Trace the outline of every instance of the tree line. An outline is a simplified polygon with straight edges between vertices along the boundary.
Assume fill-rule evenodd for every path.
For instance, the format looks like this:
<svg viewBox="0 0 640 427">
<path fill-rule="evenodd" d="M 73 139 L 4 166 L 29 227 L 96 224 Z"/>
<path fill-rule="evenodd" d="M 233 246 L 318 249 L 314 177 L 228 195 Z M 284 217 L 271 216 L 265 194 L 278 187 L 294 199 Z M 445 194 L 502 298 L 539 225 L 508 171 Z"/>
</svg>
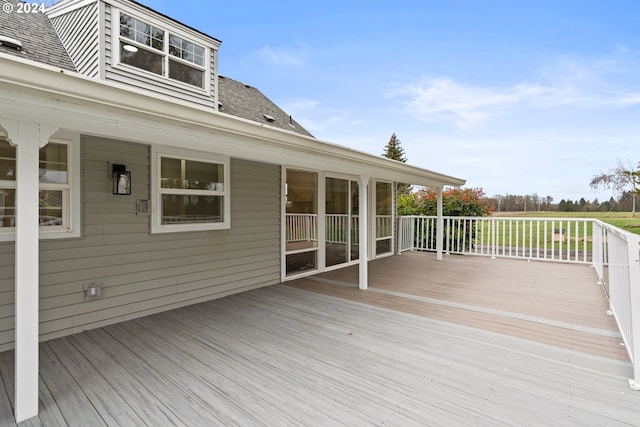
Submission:
<svg viewBox="0 0 640 427">
<path fill-rule="evenodd" d="M 528 195 L 516 195 L 510 194 L 487 197 L 483 199 L 492 212 L 523 212 L 546 211 L 573 212 L 631 212 L 633 208 L 633 198 L 631 192 L 626 191 L 618 198 L 610 197 L 610 199 L 602 202 L 597 199 L 589 200 L 583 197 L 578 200 L 562 199 L 556 202 L 552 196 L 539 196 L 535 193 Z"/>
</svg>

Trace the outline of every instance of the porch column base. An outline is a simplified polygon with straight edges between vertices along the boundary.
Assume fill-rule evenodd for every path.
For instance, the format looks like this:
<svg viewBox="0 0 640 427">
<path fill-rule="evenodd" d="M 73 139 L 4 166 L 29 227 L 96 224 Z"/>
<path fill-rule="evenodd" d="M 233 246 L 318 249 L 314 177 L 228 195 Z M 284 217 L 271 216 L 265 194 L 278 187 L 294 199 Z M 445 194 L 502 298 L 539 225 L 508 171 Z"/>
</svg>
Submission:
<svg viewBox="0 0 640 427">
<path fill-rule="evenodd" d="M 640 383 L 636 382 L 635 379 L 631 379 L 627 380 L 629 381 L 630 388 L 635 391 L 640 391 Z"/>
</svg>

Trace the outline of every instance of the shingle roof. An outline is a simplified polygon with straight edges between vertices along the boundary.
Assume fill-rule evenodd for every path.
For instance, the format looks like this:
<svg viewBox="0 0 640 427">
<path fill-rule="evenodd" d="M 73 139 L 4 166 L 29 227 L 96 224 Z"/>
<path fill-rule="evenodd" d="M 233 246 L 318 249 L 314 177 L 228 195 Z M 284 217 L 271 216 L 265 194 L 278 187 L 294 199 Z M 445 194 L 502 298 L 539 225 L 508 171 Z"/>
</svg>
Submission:
<svg viewBox="0 0 640 427">
<path fill-rule="evenodd" d="M 49 20 L 43 13 L 17 13 L 19 0 L 0 0 L 0 5 L 7 8 L 0 12 L 0 35 L 18 40 L 22 43 L 22 50 L 18 51 L 10 47 L 0 45 L 0 52 L 36 61 L 63 69 L 77 71 Z M 9 12 L 10 7 L 4 4 L 9 4 L 13 6 L 11 12 Z"/>
<path fill-rule="evenodd" d="M 22 44 L 22 50 L 18 51 L 10 47 L 0 45 L 0 52 L 6 53 L 63 69 L 76 71 L 74 64 L 65 49 L 49 19 L 42 13 L 16 14 L 18 0 L 0 0 L 0 6 L 6 3 L 13 5 L 13 13 L 0 12 L 0 36 L 4 36 L 19 40 Z M 228 114 L 267 125 L 309 136 L 313 136 L 261 92 L 255 88 L 232 79 L 220 76 L 218 92 L 219 100 L 219 111 Z"/>
<path fill-rule="evenodd" d="M 224 76 L 219 76 L 219 111 L 253 121 L 309 136 L 313 136 L 290 116 L 257 89 L 248 85 Z"/>
</svg>

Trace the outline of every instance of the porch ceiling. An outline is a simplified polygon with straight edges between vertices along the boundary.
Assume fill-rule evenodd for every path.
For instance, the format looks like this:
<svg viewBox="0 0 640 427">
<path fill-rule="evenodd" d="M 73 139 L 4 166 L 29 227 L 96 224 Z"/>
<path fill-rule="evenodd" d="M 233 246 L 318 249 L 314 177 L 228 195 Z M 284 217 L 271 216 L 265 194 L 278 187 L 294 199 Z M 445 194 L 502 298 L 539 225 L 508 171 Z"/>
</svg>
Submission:
<svg viewBox="0 0 640 427">
<path fill-rule="evenodd" d="M 0 77 L 0 110 L 5 118 L 43 123 L 83 133 L 143 143 L 175 146 L 209 152 L 222 153 L 239 158 L 354 175 L 359 175 L 420 185 L 441 187 L 445 185 L 456 186 L 464 185 L 465 180 L 362 152 L 295 133 L 256 123 L 182 102 L 121 85 L 87 78 L 74 73 L 7 55 L 0 54 L 0 68 L 4 71 Z"/>
<path fill-rule="evenodd" d="M 40 408 L 39 422 L 43 425 L 294 425 L 320 426 L 335 425 L 463 426 L 472 425 L 637 425 L 640 393 L 629 390 L 627 380 L 631 370 L 629 362 L 518 337 L 399 311 L 395 308 L 354 301 L 288 286 L 278 285 L 42 343 L 41 347 Z M 0 353 L 0 425 L 13 426 L 10 412 L 13 368 L 13 352 Z M 424 269 L 432 262 L 404 255 L 371 262 L 373 272 L 377 263 L 389 271 L 389 263 L 398 262 L 395 275 L 414 281 L 404 267 L 410 262 Z M 454 268 L 449 268 L 449 280 L 454 284 L 462 274 L 472 287 L 475 258 L 467 266 L 457 257 Z M 449 257 L 437 265 L 453 267 Z M 488 295 L 484 302 L 500 303 Z M 443 291 L 449 282 L 440 282 Z"/>
</svg>

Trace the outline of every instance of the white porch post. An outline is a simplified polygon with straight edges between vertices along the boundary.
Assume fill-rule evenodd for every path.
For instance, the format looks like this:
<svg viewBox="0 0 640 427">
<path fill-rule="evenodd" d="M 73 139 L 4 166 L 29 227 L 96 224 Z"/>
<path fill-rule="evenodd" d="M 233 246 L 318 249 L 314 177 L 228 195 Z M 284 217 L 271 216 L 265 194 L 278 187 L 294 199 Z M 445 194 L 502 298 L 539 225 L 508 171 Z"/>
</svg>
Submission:
<svg viewBox="0 0 640 427">
<path fill-rule="evenodd" d="M 368 287 L 368 231 L 369 227 L 368 214 L 368 184 L 369 178 L 366 176 L 359 176 L 358 180 L 359 190 L 358 195 L 359 193 L 359 289 L 366 290 Z"/>
<path fill-rule="evenodd" d="M 16 147 L 16 224 L 15 253 L 15 418 L 18 423 L 38 414 L 39 340 L 39 200 L 39 149 L 46 145 L 50 136 L 57 131 L 57 128 L 36 123 L 8 120 L 4 120 L 0 123 L 7 130 L 9 143 Z"/>
<path fill-rule="evenodd" d="M 437 191 L 437 218 L 436 241 L 436 259 L 440 262 L 443 258 L 443 240 L 444 232 L 443 209 L 443 203 L 442 199 L 443 195 L 443 188 L 438 186 Z"/>
</svg>

